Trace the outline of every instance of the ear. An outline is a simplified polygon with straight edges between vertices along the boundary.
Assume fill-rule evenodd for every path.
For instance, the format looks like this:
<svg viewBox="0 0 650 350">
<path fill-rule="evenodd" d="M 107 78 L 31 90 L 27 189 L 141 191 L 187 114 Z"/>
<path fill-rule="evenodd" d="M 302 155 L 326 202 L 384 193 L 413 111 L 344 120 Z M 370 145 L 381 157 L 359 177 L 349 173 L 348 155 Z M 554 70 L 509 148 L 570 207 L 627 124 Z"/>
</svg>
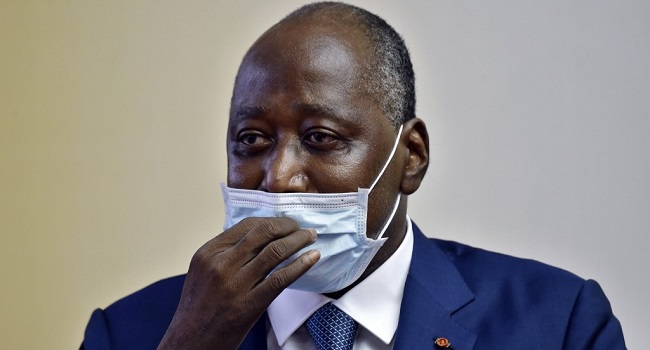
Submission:
<svg viewBox="0 0 650 350">
<path fill-rule="evenodd" d="M 420 118 L 415 118 L 405 122 L 402 135 L 402 142 L 406 144 L 408 158 L 403 168 L 401 185 L 400 189 L 403 194 L 409 195 L 415 192 L 419 187 L 428 168 L 429 158 L 429 138 L 425 123 Z"/>
</svg>

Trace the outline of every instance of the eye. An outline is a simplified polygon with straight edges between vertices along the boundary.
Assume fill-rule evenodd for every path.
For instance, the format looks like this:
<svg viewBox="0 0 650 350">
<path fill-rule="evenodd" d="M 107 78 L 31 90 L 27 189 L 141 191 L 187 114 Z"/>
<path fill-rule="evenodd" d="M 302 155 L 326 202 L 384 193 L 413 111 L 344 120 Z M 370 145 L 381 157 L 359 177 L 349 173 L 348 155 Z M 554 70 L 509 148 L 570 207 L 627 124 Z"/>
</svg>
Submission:
<svg viewBox="0 0 650 350">
<path fill-rule="evenodd" d="M 303 142 L 314 149 L 327 151 L 336 149 L 340 148 L 343 144 L 341 138 L 337 135 L 330 131 L 319 130 L 315 130 L 306 133 L 303 138 Z"/>
<path fill-rule="evenodd" d="M 333 137 L 327 134 L 320 132 L 314 132 L 307 135 L 306 139 L 308 142 L 321 143 L 326 143 L 332 141 L 333 141 Z"/>
<path fill-rule="evenodd" d="M 255 144 L 259 137 L 259 135 L 253 134 L 245 134 L 247 135 L 243 135 L 240 139 L 240 143 L 241 142 L 247 145 L 253 145 Z"/>
<path fill-rule="evenodd" d="M 252 152 L 261 150 L 267 147 L 272 143 L 271 139 L 262 133 L 258 131 L 247 130 L 249 131 L 244 131 L 239 134 L 237 139 L 239 144 L 242 151 Z"/>
</svg>

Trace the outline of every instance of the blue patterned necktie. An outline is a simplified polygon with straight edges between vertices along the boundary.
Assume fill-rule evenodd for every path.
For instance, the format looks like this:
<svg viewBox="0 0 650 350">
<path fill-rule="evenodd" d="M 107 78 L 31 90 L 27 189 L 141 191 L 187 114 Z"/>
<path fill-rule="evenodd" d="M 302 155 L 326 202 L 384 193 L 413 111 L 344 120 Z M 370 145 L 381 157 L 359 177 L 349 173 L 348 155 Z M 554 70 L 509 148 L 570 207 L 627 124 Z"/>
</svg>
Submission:
<svg viewBox="0 0 650 350">
<path fill-rule="evenodd" d="M 318 350 L 351 350 L 353 346 L 357 328 L 357 324 L 349 315 L 330 303 L 328 303 L 319 309 L 307 320 L 306 325 L 307 329 L 313 340 Z"/>
</svg>

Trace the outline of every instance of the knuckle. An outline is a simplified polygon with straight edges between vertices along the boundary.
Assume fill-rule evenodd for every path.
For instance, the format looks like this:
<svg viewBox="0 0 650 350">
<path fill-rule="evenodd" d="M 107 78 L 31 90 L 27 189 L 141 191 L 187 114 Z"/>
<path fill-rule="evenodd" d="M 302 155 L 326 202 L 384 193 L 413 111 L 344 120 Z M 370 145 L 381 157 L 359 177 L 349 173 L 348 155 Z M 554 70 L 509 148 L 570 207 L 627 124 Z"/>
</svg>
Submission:
<svg viewBox="0 0 650 350">
<path fill-rule="evenodd" d="M 280 269 L 273 273 L 272 277 L 270 279 L 270 287 L 274 290 L 282 290 L 286 288 L 291 282 L 288 272 L 284 269 Z"/>
<path fill-rule="evenodd" d="M 259 218 L 252 217 L 248 217 L 240 221 L 237 225 L 242 227 L 244 230 L 249 231 L 256 227 L 257 223 L 259 222 Z"/>
<path fill-rule="evenodd" d="M 279 225 L 277 224 L 277 220 L 266 219 L 259 223 L 258 228 L 260 232 L 273 238 L 280 229 Z"/>
<path fill-rule="evenodd" d="M 275 261 L 284 260 L 286 256 L 288 249 L 285 242 L 281 241 L 274 241 L 265 248 L 263 252 L 266 257 L 266 259 L 275 262 Z"/>
<path fill-rule="evenodd" d="M 249 243 L 251 239 L 250 238 L 248 235 L 243 235 L 239 240 L 238 244 L 241 245 L 247 246 Z"/>
<path fill-rule="evenodd" d="M 207 255 L 208 257 L 207 247 L 203 246 L 197 250 L 192 257 L 190 262 L 190 266 L 197 266 L 197 265 L 201 266 L 205 265 L 206 261 L 208 260 Z"/>
<path fill-rule="evenodd" d="M 193 271 L 211 280 L 220 280 L 229 273 L 231 262 L 229 258 L 223 255 L 213 256 L 208 249 L 201 247 L 192 257 L 190 263 L 190 271 Z"/>
<path fill-rule="evenodd" d="M 213 260 L 217 260 L 217 257 L 221 258 L 226 250 L 228 249 L 228 243 L 220 241 L 221 236 L 216 237 L 216 238 L 209 241 L 200 247 L 194 254 L 191 259 L 190 263 L 195 265 L 199 265 L 206 266 L 212 263 Z"/>
</svg>

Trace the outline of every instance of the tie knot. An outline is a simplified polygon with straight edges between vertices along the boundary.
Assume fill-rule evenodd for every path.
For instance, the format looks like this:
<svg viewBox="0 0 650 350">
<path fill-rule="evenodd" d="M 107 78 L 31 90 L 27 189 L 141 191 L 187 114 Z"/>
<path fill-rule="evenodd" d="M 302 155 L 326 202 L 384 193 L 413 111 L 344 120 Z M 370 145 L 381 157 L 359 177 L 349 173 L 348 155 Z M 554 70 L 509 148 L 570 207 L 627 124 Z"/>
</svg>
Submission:
<svg viewBox="0 0 650 350">
<path fill-rule="evenodd" d="M 306 322 L 306 326 L 318 350 L 351 350 L 354 342 L 357 328 L 357 324 L 349 315 L 330 303 L 328 303 L 316 311 Z"/>
</svg>

